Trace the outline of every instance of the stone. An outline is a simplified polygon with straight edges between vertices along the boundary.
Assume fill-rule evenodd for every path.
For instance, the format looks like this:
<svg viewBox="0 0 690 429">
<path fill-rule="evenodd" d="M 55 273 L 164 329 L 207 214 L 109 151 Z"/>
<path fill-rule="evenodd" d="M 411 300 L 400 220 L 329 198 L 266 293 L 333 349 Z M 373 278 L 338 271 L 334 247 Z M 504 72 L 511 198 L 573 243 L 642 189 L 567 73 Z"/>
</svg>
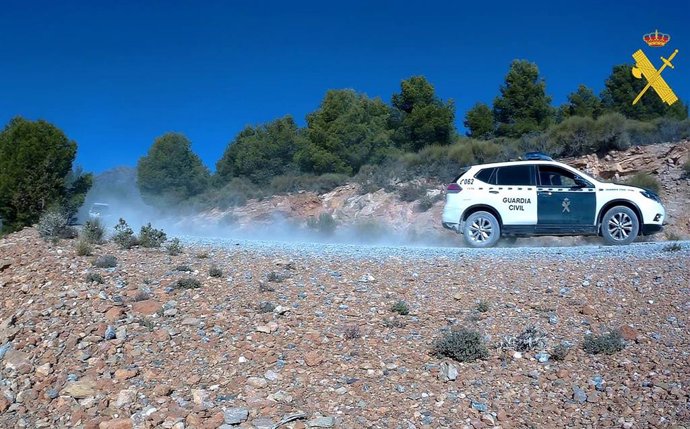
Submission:
<svg viewBox="0 0 690 429">
<path fill-rule="evenodd" d="M 193 402 L 197 405 L 205 405 L 207 402 L 209 398 L 209 394 L 206 390 L 200 389 L 192 389 L 192 394 Z"/>
<path fill-rule="evenodd" d="M 633 341 L 637 338 L 639 334 L 637 330 L 632 327 L 628 325 L 624 325 L 619 328 L 619 331 L 622 338 L 627 341 Z"/>
<path fill-rule="evenodd" d="M 261 377 L 249 377 L 247 380 L 247 384 L 255 388 L 259 388 L 259 389 L 267 387 L 268 383 L 266 379 Z"/>
<path fill-rule="evenodd" d="M 587 394 L 580 387 L 576 386 L 574 387 L 573 388 L 573 398 L 576 402 L 581 403 L 585 403 L 587 400 Z"/>
<path fill-rule="evenodd" d="M 458 369 L 452 364 L 446 362 L 442 362 L 440 368 L 439 379 L 444 382 L 457 380 L 458 375 Z"/>
<path fill-rule="evenodd" d="M 592 316 L 596 314 L 596 310 L 590 305 L 585 305 L 580 309 L 581 314 L 588 316 Z"/>
<path fill-rule="evenodd" d="M 136 369 L 119 369 L 115 371 L 114 375 L 115 379 L 120 380 L 127 380 L 132 378 L 138 375 L 138 370 Z"/>
<path fill-rule="evenodd" d="M 119 392 L 115 403 L 118 408 L 122 408 L 135 402 L 137 397 L 137 392 L 132 389 L 124 389 Z"/>
<path fill-rule="evenodd" d="M 62 391 L 63 394 L 70 396 L 76 399 L 81 399 L 89 397 L 94 396 L 98 393 L 97 385 L 94 379 L 88 378 L 82 378 L 82 379 L 68 384 Z"/>
<path fill-rule="evenodd" d="M 306 354 L 304 359 L 307 366 L 312 367 L 320 365 L 323 361 L 322 355 L 319 352 L 315 351 L 311 351 Z"/>
<path fill-rule="evenodd" d="M 171 394 L 172 390 L 169 386 L 163 384 L 159 384 L 153 389 L 153 393 L 155 396 L 162 397 L 167 396 Z"/>
<path fill-rule="evenodd" d="M 45 377 L 49 375 L 53 372 L 52 364 L 50 363 L 46 363 L 44 364 L 39 366 L 35 368 L 35 373 L 40 376 Z"/>
<path fill-rule="evenodd" d="M 230 408 L 223 411 L 224 422 L 227 424 L 232 425 L 240 424 L 248 419 L 249 411 L 244 408 Z"/>
<path fill-rule="evenodd" d="M 335 418 L 331 416 L 326 417 L 321 417 L 315 418 L 310 420 L 306 423 L 308 427 L 313 428 L 330 428 L 335 426 Z"/>
<path fill-rule="evenodd" d="M 156 301 L 152 299 L 148 299 L 146 300 L 139 301 L 132 304 L 132 308 L 133 312 L 143 315 L 152 315 L 162 310 L 163 304 Z"/>
<path fill-rule="evenodd" d="M 98 427 L 100 429 L 133 429 L 133 423 L 131 419 L 127 418 L 128 419 L 117 419 L 101 422 Z"/>
<path fill-rule="evenodd" d="M 114 322 L 119 320 L 124 316 L 125 312 L 123 308 L 119 307 L 111 307 L 110 309 L 106 311 L 105 316 L 106 320 L 110 322 Z"/>
<path fill-rule="evenodd" d="M 548 353 L 544 352 L 540 352 L 535 355 L 535 357 L 540 363 L 544 363 L 548 362 L 551 356 Z"/>
<path fill-rule="evenodd" d="M 112 325 L 108 325 L 106 329 L 104 334 L 104 338 L 107 340 L 111 340 L 116 338 L 116 332 Z"/>
</svg>

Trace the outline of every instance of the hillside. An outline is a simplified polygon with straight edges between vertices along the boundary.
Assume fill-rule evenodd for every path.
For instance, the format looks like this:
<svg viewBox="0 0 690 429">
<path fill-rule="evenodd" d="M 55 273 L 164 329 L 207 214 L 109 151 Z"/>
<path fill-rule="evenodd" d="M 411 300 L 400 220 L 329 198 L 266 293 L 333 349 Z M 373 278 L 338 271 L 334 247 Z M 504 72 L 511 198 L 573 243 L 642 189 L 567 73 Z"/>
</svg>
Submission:
<svg viewBox="0 0 690 429">
<path fill-rule="evenodd" d="M 352 182 L 321 195 L 311 192 L 301 192 L 288 195 L 278 195 L 261 201 L 251 200 L 244 206 L 226 210 L 214 209 L 193 219 L 188 219 L 181 225 L 194 226 L 196 230 L 218 231 L 224 235 L 234 233 L 247 236 L 259 235 L 263 237 L 262 232 L 271 231 L 265 235 L 275 238 L 289 238 L 298 234 L 309 234 L 308 221 L 316 219 L 323 213 L 331 214 L 341 234 L 334 238 L 370 241 L 413 241 L 420 240 L 427 243 L 452 245 L 459 244 L 460 240 L 441 227 L 440 223 L 445 185 L 440 183 L 423 183 L 429 187 L 428 196 L 436 197 L 433 206 L 425 211 L 420 211 L 418 202 L 402 202 L 396 192 L 387 192 L 382 189 L 373 193 L 360 194 L 360 185 Z M 687 161 L 690 151 L 690 141 L 643 146 L 637 146 L 621 152 L 613 151 L 603 156 L 592 155 L 576 158 L 566 158 L 561 161 L 605 180 L 624 182 L 637 173 L 649 173 L 661 183 L 661 196 L 668 213 L 668 226 L 665 231 L 671 235 L 689 236 L 690 229 L 690 178 L 683 175 L 682 164 Z M 535 241 L 540 243 L 563 242 L 564 239 L 541 239 Z M 656 240 L 665 238 L 664 233 L 651 238 Z M 408 185 L 401 182 L 400 187 Z"/>
</svg>

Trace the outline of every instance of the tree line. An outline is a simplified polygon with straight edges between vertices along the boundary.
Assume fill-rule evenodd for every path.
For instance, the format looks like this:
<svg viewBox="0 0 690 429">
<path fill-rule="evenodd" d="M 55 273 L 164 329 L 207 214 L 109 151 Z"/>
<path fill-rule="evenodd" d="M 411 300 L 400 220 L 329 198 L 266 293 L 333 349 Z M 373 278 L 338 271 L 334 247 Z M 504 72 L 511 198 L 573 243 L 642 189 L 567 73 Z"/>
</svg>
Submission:
<svg viewBox="0 0 690 429">
<path fill-rule="evenodd" d="M 238 205 L 250 198 L 303 189 L 324 192 L 354 178 L 366 191 L 388 186 L 393 181 L 421 177 L 449 181 L 463 165 L 512 158 L 527 150 L 542 150 L 558 157 L 625 148 L 632 144 L 642 144 L 690 137 L 690 124 L 687 105 L 680 101 L 671 106 L 665 105 L 653 91 L 648 91 L 636 106 L 630 103 L 645 83 L 632 75 L 630 65 L 615 65 L 600 95 L 582 84 L 570 95 L 562 106 L 554 107 L 546 89 L 546 84 L 535 63 L 517 59 L 511 64 L 493 104 L 477 103 L 463 116 L 467 135 L 460 135 L 455 126 L 455 106 L 453 101 L 441 99 L 430 82 L 423 76 L 414 76 L 401 82 L 399 91 L 387 102 L 349 89 L 329 90 L 316 110 L 306 116 L 306 126 L 300 128 L 290 115 L 263 124 L 247 126 L 233 138 L 216 164 L 213 175 L 191 148 L 191 142 L 181 133 L 168 133 L 158 138 L 137 164 L 137 184 L 144 200 L 154 205 L 185 204 L 207 207 Z M 77 144 L 56 127 L 45 121 L 30 121 L 18 117 L 11 120 L 0 134 L 0 218 L 5 232 L 35 223 L 42 212 L 54 206 L 72 216 L 82 203 L 93 179 L 91 175 L 73 167 Z"/>
<path fill-rule="evenodd" d="M 368 176 L 377 177 L 376 184 L 383 184 L 394 176 L 425 175 L 448 181 L 459 167 L 476 162 L 496 161 L 514 156 L 526 150 L 543 150 L 558 156 L 627 148 L 631 143 L 648 143 L 658 138 L 680 138 L 690 133 L 687 105 L 680 101 L 671 106 L 666 105 L 650 90 L 635 107 L 630 102 L 644 86 L 644 82 L 633 77 L 630 65 L 615 65 L 600 96 L 582 84 L 570 95 L 562 106 L 554 107 L 535 63 L 517 59 L 511 64 L 492 106 L 479 102 L 466 112 L 463 122 L 467 130 L 465 137 L 459 134 L 455 126 L 455 107 L 452 100 L 443 101 L 436 93 L 432 84 L 424 76 L 415 76 L 402 81 L 398 93 L 393 94 L 389 103 L 349 89 L 329 90 L 315 111 L 307 115 L 305 127 L 300 128 L 290 115 L 263 124 L 247 126 L 229 143 L 212 174 L 192 151 L 190 141 L 182 134 L 166 134 L 155 141 L 148 154 L 140 160 L 137 168 L 138 182 L 143 196 L 151 203 L 174 203 L 191 200 L 204 206 L 223 206 L 240 204 L 249 198 L 302 189 L 321 191 L 328 190 L 355 176 L 366 181 Z"/>
</svg>

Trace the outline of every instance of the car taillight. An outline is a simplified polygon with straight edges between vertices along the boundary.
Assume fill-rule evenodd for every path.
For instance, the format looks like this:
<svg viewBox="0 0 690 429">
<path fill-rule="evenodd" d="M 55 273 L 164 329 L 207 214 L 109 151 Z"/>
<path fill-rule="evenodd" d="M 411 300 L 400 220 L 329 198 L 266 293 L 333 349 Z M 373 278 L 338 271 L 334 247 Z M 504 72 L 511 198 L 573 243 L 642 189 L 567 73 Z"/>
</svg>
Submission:
<svg viewBox="0 0 690 429">
<path fill-rule="evenodd" d="M 447 190 L 448 193 L 459 193 L 461 190 L 462 192 L 462 187 L 456 183 L 452 183 L 448 185 Z"/>
</svg>

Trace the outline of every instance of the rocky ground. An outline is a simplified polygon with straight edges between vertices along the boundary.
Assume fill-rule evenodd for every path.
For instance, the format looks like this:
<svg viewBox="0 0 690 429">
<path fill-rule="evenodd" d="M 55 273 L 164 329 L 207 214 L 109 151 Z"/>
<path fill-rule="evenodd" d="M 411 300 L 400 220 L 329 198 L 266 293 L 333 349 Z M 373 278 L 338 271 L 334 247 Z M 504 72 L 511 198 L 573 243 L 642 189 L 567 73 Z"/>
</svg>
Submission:
<svg viewBox="0 0 690 429">
<path fill-rule="evenodd" d="M 172 257 L 162 249 L 118 250 L 112 243 L 96 246 L 93 256 L 77 256 L 74 241 L 45 243 L 32 228 L 0 239 L 0 428 L 280 428 L 331 427 L 347 428 L 690 427 L 690 332 L 687 325 L 690 308 L 689 244 L 683 243 L 680 250 L 661 244 L 642 244 L 620 248 L 491 249 L 356 249 L 282 247 L 230 241 L 214 246 L 188 244 L 183 253 Z M 478 329 L 489 348 L 488 359 L 463 364 L 431 354 L 433 343 L 448 328 Z M 613 329 L 621 330 L 627 347 L 612 355 L 586 353 L 581 346 L 586 333 L 600 334 Z M 532 325 L 546 336 L 530 350 L 517 351 L 514 338 Z M 549 355 L 563 341 L 573 345 L 564 360 L 557 361 Z M 106 254 L 116 257 L 116 267 L 96 268 L 95 259 Z M 199 289 L 177 289 L 178 279 L 198 279 Z M 390 308 L 401 299 L 410 307 L 407 316 L 394 313 Z M 219 278 L 208 275 L 213 266 L 223 271 Z"/>
</svg>

